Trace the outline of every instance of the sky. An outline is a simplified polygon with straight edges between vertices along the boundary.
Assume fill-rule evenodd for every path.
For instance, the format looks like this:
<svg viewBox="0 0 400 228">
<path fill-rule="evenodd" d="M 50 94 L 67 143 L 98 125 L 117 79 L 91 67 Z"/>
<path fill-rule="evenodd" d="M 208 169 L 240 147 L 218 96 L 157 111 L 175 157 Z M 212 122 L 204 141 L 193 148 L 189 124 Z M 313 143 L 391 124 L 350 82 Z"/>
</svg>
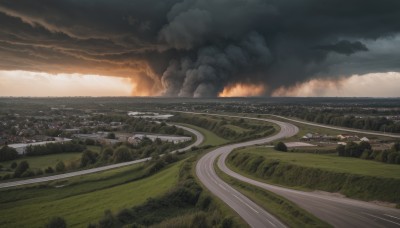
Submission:
<svg viewBox="0 0 400 228">
<path fill-rule="evenodd" d="M 113 0 L 35 0 L 1 0 L 0 8 L 0 96 L 146 96 L 191 97 L 264 96 L 400 97 L 400 53 L 400 1 L 396 0 L 361 0 L 280 0 Z"/>
</svg>

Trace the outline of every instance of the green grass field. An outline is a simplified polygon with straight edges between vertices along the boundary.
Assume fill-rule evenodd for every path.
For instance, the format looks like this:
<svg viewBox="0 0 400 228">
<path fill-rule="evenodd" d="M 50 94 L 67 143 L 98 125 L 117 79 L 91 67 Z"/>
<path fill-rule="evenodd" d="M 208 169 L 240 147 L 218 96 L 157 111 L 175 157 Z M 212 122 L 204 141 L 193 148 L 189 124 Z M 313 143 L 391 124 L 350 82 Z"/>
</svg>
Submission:
<svg viewBox="0 0 400 228">
<path fill-rule="evenodd" d="M 240 153 L 247 152 L 265 157 L 267 159 L 278 159 L 283 162 L 308 167 L 323 169 L 336 172 L 340 172 L 370 176 L 400 179 L 400 165 L 396 165 L 379 162 L 347 157 L 340 157 L 335 154 L 319 154 L 282 152 L 275 151 L 273 148 L 259 147 L 257 148 L 246 148 L 239 151 Z"/>
<path fill-rule="evenodd" d="M 214 133 L 210 131 L 203 128 L 188 124 L 180 123 L 179 124 L 187 127 L 192 128 L 198 131 L 204 135 L 204 140 L 202 144 L 199 146 L 209 145 L 214 146 L 218 146 L 229 142 L 229 140 L 222 138 L 218 136 Z"/>
<path fill-rule="evenodd" d="M 286 199 L 273 193 L 266 190 L 238 180 L 222 172 L 219 168 L 215 162 L 214 167 L 219 177 L 232 186 L 237 190 L 255 202 L 268 211 L 272 214 L 276 216 L 283 222 L 290 227 L 331 227 L 330 225 L 322 221 L 313 215 Z"/>
<path fill-rule="evenodd" d="M 40 156 L 28 156 L 18 159 L 12 161 L 2 162 L 0 164 L 1 165 L 5 168 L 10 168 L 11 163 L 15 161 L 15 162 L 19 163 L 22 161 L 27 161 L 29 164 L 31 169 L 35 170 L 40 169 L 44 169 L 50 166 L 54 168 L 56 164 L 60 161 L 67 162 L 75 160 L 80 159 L 81 155 L 80 151 L 77 153 L 68 153 L 56 154 Z M 4 171 L 0 171 L 0 175 L 6 174 L 11 172 Z"/>
<path fill-rule="evenodd" d="M 230 124 L 228 124 L 223 126 L 226 127 L 234 131 L 235 131 L 235 132 L 240 134 L 251 130 L 247 129 L 234 125 Z"/>
<path fill-rule="evenodd" d="M 23 188 L 0 191 L 0 203 L 2 206 L 0 210 L 0 227 L 43 227 L 47 220 L 53 216 L 60 216 L 66 219 L 69 227 L 85 227 L 91 222 L 96 222 L 103 214 L 105 210 L 109 209 L 113 211 L 117 211 L 124 208 L 142 204 L 150 197 L 156 197 L 165 193 L 177 183 L 178 179 L 179 168 L 181 163 L 177 163 L 154 175 L 147 178 L 136 180 L 143 175 L 142 165 L 136 165 L 108 171 L 100 173 L 77 177 L 66 180 L 50 183 L 46 187 L 36 188 Z M 64 186 L 57 188 L 55 186 Z"/>
</svg>

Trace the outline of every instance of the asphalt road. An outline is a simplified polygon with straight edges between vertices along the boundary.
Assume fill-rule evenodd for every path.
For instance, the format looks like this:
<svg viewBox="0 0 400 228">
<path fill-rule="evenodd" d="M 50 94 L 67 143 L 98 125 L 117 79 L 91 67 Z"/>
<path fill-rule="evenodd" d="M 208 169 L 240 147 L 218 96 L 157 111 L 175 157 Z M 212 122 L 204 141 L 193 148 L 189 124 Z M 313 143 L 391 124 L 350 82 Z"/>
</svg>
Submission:
<svg viewBox="0 0 400 228">
<path fill-rule="evenodd" d="M 110 165 L 89 169 L 61 174 L 43 177 L 29 179 L 23 180 L 0 183 L 0 189 L 13 187 L 30 184 L 34 184 L 62 179 L 94 173 L 108 170 L 112 169 L 131 165 L 151 160 L 151 156 L 147 158 L 145 158 L 128 162 L 126 162 Z M 203 135 L 199 132 L 193 129 L 179 125 L 175 125 L 175 126 L 183 129 L 190 132 L 196 136 L 196 141 L 192 144 L 184 148 L 170 152 L 175 153 L 178 151 L 185 151 L 191 149 L 192 147 L 200 145 L 204 140 Z"/>
<path fill-rule="evenodd" d="M 214 169 L 214 163 L 219 156 L 222 155 L 229 154 L 233 149 L 248 146 L 267 143 L 279 139 L 292 136 L 298 132 L 298 128 L 296 126 L 279 121 L 253 118 L 250 118 L 275 123 L 281 127 L 281 131 L 277 134 L 270 137 L 224 146 L 216 149 L 208 153 L 199 160 L 196 166 L 196 174 L 205 187 L 227 204 L 234 210 L 252 227 L 286 227 L 283 223 L 242 194 L 237 191 L 218 177 Z"/>
<path fill-rule="evenodd" d="M 266 143 L 282 138 L 294 136 L 298 132 L 298 128 L 292 124 L 273 120 L 253 118 L 248 118 L 271 122 L 281 126 L 281 131 L 276 135 L 262 139 L 225 146 L 212 151 L 203 157 L 198 163 L 196 167 L 196 172 L 199 178 L 202 182 L 209 190 L 220 198 L 232 208 L 252 227 L 280 227 L 285 226 L 260 208 L 247 198 L 236 191 L 224 182 L 216 175 L 213 165 L 218 156 L 218 167 L 227 174 L 237 179 L 262 188 L 280 195 L 290 200 L 319 218 L 329 223 L 335 227 L 366 227 L 400 227 L 400 210 L 387 207 L 379 206 L 375 204 L 351 199 L 326 195 L 316 192 L 306 192 L 284 188 L 268 184 L 251 179 L 234 172 L 227 167 L 225 163 L 227 157 L 232 150 L 241 147 Z M 235 116 L 235 117 L 246 118 L 246 117 Z M 354 131 L 356 132 L 365 133 L 361 131 Z M 386 134 L 384 136 L 392 136 Z M 335 128 L 341 130 L 343 129 Z"/>
</svg>

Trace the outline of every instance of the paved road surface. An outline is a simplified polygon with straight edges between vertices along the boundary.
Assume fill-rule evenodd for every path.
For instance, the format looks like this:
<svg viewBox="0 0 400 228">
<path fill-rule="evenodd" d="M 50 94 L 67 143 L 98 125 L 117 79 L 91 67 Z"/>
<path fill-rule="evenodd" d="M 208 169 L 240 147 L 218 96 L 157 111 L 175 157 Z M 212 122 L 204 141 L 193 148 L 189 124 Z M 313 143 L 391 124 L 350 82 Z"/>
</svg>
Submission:
<svg viewBox="0 0 400 228">
<path fill-rule="evenodd" d="M 199 160 L 196 166 L 196 173 L 201 182 L 214 194 L 226 203 L 234 210 L 252 227 L 285 227 L 285 225 L 273 216 L 246 197 L 231 187 L 217 176 L 213 166 L 218 156 L 229 153 L 234 149 L 242 147 L 267 143 L 282 138 L 293 136 L 298 132 L 298 128 L 293 125 L 278 121 L 272 120 L 258 119 L 260 120 L 272 122 L 279 125 L 281 127 L 281 131 L 277 134 L 270 137 L 224 146 L 216 149 L 208 153 Z"/>
<path fill-rule="evenodd" d="M 241 215 L 248 224 L 253 227 L 263 227 L 282 226 L 284 225 L 271 218 L 270 214 L 260 213 L 260 208 L 245 197 L 233 189 L 221 180 L 216 174 L 213 167 L 215 161 L 219 155 L 218 166 L 222 171 L 231 176 L 242 181 L 265 189 L 281 195 L 302 207 L 316 216 L 336 227 L 400 227 L 400 210 L 386 207 L 379 206 L 375 204 L 351 199 L 324 195 L 314 192 L 306 192 L 289 189 L 268 184 L 253 180 L 236 173 L 231 170 L 226 166 L 225 161 L 230 152 L 236 148 L 270 142 L 281 138 L 293 136 L 298 133 L 298 128 L 291 124 L 274 120 L 260 119 L 258 120 L 270 121 L 280 126 L 281 130 L 278 134 L 268 138 L 230 145 L 222 147 L 210 152 L 199 161 L 196 168 L 196 172 L 200 179 L 208 189 L 220 198 Z M 228 115 L 219 115 L 223 117 Z M 248 118 L 251 119 L 257 119 L 259 118 Z M 355 131 L 362 133 L 361 131 Z"/>
<path fill-rule="evenodd" d="M 332 126 L 314 123 L 312 122 L 298 120 L 285 117 L 276 115 L 271 115 L 270 113 L 270 116 L 277 117 L 282 119 L 304 124 L 312 126 L 316 126 L 318 127 L 330 129 L 343 131 L 356 133 L 372 135 L 380 136 L 384 136 L 394 138 L 400 138 L 400 135 L 398 134 L 383 133 L 381 132 L 368 131 L 353 129 L 341 127 Z"/>
<path fill-rule="evenodd" d="M 40 183 L 44 182 L 57 180 L 62 179 L 94 173 L 112 169 L 131 165 L 151 160 L 151 156 L 147 158 L 141 159 L 133 161 L 104 166 L 90 169 L 62 174 L 43 177 L 29 179 L 23 180 L 0 183 L 0 189 L 5 188 L 14 187 L 23 185 Z M 190 132 L 196 136 L 196 141 L 192 144 L 182 149 L 177 150 L 170 153 L 175 153 L 178 151 L 185 151 L 191 149 L 192 147 L 200 145 L 204 139 L 203 135 L 199 132 L 193 129 L 179 125 L 175 125 L 176 127 L 181 128 L 185 130 Z"/>
</svg>

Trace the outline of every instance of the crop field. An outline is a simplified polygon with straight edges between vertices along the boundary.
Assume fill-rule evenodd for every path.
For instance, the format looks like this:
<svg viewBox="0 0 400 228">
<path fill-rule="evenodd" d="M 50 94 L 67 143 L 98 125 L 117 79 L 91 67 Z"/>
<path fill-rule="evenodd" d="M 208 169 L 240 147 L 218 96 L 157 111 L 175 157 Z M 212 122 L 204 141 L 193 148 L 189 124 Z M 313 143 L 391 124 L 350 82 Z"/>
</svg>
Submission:
<svg viewBox="0 0 400 228">
<path fill-rule="evenodd" d="M 115 211 L 144 203 L 150 197 L 156 197 L 165 193 L 177 183 L 180 164 L 179 162 L 158 173 L 144 179 L 140 179 L 143 175 L 144 170 L 140 164 L 95 174 L 58 181 L 38 187 L 20 188 L 0 191 L 0 203 L 2 206 L 0 210 L 0 227 L 42 227 L 52 216 L 61 216 L 66 220 L 69 227 L 85 227 L 91 222 L 96 222 L 103 214 L 105 210 Z"/>
</svg>

